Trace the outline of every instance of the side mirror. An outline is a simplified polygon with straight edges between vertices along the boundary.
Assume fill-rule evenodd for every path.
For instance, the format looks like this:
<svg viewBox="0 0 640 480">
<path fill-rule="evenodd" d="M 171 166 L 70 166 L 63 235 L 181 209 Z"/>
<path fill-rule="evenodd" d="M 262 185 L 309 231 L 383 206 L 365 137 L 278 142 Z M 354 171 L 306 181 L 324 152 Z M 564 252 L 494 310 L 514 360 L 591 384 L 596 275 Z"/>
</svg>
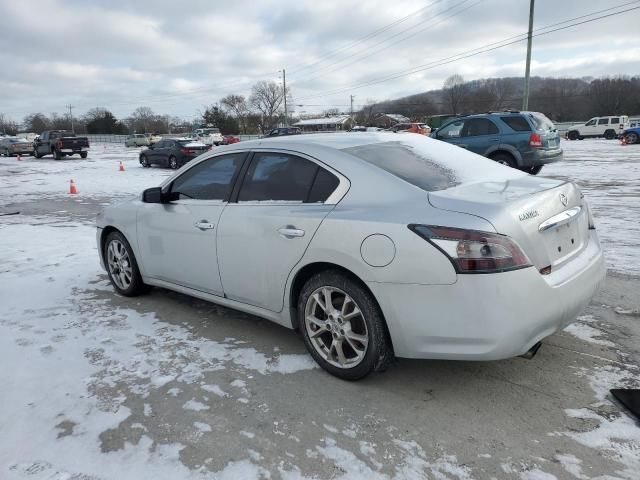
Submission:
<svg viewBox="0 0 640 480">
<path fill-rule="evenodd" d="M 143 193 L 142 198 L 144 203 L 162 203 L 163 199 L 163 195 L 161 187 L 154 187 L 146 189 Z"/>
</svg>

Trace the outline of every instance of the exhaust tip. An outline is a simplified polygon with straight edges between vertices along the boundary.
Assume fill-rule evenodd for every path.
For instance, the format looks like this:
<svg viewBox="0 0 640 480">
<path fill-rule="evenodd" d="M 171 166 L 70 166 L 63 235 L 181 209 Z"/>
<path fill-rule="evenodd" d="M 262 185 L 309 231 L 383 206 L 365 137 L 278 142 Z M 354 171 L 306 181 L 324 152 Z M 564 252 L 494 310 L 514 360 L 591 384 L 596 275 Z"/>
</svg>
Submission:
<svg viewBox="0 0 640 480">
<path fill-rule="evenodd" d="M 531 347 L 526 353 L 519 356 L 520 357 L 530 360 L 535 356 L 542 345 L 542 341 L 539 341 Z"/>
</svg>

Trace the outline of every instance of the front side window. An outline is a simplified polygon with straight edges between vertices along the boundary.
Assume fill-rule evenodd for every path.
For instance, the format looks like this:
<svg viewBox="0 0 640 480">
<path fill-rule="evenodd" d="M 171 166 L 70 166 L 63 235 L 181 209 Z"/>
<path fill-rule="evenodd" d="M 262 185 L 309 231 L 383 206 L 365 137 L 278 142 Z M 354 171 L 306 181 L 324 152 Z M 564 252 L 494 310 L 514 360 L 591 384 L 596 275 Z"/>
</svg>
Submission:
<svg viewBox="0 0 640 480">
<path fill-rule="evenodd" d="M 211 158 L 202 162 L 188 170 L 174 181 L 170 191 L 173 193 L 178 193 L 180 199 L 217 200 L 228 200 L 233 186 L 233 181 L 240 167 L 245 156 L 245 153 L 235 153 Z"/>
<path fill-rule="evenodd" d="M 598 120 L 598 125 L 608 125 L 609 123 L 609 119 L 607 118 L 602 118 Z"/>
<path fill-rule="evenodd" d="M 238 196 L 238 202 L 296 202 L 303 203 L 309 201 L 311 189 L 319 168 L 315 163 L 297 156 L 284 153 L 270 152 L 260 152 L 255 154 L 248 169 Z"/>
<path fill-rule="evenodd" d="M 596 124 L 596 120 L 598 119 L 592 119 L 586 123 L 585 126 L 592 126 Z"/>
<path fill-rule="evenodd" d="M 465 121 L 465 123 L 460 136 L 466 137 L 479 136 L 494 134 L 500 133 L 498 129 L 493 122 L 487 119 L 481 118 L 473 118 Z"/>
<path fill-rule="evenodd" d="M 464 124 L 464 120 L 458 120 L 448 124 L 438 130 L 437 136 L 441 138 L 455 138 L 460 137 L 461 131 Z"/>
</svg>

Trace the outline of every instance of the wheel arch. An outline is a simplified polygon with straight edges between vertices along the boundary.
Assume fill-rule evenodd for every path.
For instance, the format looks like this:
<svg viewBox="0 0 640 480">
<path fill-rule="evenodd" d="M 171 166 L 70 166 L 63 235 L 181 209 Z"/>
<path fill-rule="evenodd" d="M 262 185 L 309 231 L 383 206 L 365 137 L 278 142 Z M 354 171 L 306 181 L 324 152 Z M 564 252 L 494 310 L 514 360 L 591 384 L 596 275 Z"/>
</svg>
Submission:
<svg viewBox="0 0 640 480">
<path fill-rule="evenodd" d="M 492 150 L 486 154 L 486 157 L 492 159 L 496 156 L 502 154 L 508 155 L 513 158 L 514 162 L 517 166 L 521 166 L 523 162 L 522 163 L 522 158 L 519 152 L 513 147 L 509 148 L 508 146 L 501 145 Z"/>
<path fill-rule="evenodd" d="M 338 271 L 362 287 L 365 291 L 369 293 L 377 306 L 382 316 L 384 323 L 385 333 L 393 350 L 393 342 L 383 310 L 375 295 L 363 280 L 356 274 L 347 268 L 331 262 L 323 261 L 316 261 L 308 264 L 299 269 L 296 273 L 290 285 L 289 292 L 288 304 L 291 320 L 291 325 L 294 330 L 298 330 L 299 327 L 297 305 L 299 296 L 305 283 L 313 276 L 324 271 Z"/>
</svg>

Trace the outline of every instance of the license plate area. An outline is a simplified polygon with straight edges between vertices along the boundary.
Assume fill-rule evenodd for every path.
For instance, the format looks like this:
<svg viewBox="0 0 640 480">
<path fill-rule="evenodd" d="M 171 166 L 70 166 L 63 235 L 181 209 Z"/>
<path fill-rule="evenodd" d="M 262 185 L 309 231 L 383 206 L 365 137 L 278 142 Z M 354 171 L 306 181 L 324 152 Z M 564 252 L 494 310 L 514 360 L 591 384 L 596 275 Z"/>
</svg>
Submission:
<svg viewBox="0 0 640 480">
<path fill-rule="evenodd" d="M 548 257 L 551 261 L 551 266 L 558 266 L 568 261 L 585 247 L 588 239 L 588 226 L 585 211 L 583 211 L 570 222 L 549 229 L 541 233 L 544 239 Z"/>
</svg>

